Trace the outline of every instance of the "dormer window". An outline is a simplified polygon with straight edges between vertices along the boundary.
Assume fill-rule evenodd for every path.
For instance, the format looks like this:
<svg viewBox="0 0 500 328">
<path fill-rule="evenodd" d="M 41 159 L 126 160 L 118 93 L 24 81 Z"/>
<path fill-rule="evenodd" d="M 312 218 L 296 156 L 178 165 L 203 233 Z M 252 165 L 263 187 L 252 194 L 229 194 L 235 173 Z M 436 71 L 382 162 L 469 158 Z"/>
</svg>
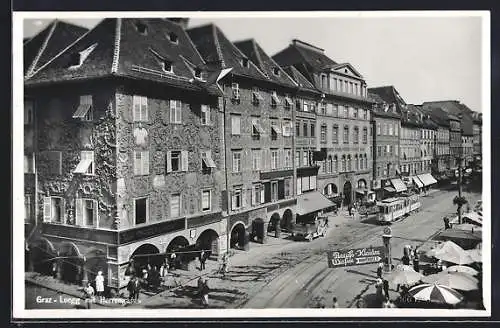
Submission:
<svg viewBox="0 0 500 328">
<path fill-rule="evenodd" d="M 280 74 L 280 71 L 278 67 L 274 67 L 273 70 L 273 74 L 277 76 L 281 75 Z"/>
<path fill-rule="evenodd" d="M 70 55 L 68 68 L 73 69 L 80 67 L 86 59 L 97 46 L 97 43 L 96 43 L 81 51 L 73 53 Z"/>
<path fill-rule="evenodd" d="M 145 24 L 141 22 L 136 22 L 135 26 L 137 30 L 140 34 L 145 35 L 147 34 L 147 28 L 146 24 Z"/>
<path fill-rule="evenodd" d="M 172 33 L 169 33 L 169 38 L 172 43 L 178 44 L 178 36 L 174 33 L 170 32 Z"/>
<path fill-rule="evenodd" d="M 163 71 L 169 73 L 173 73 L 173 67 L 172 62 L 171 62 L 167 60 L 163 60 L 162 63 L 162 67 Z"/>
<path fill-rule="evenodd" d="M 249 66 L 249 60 L 246 58 L 242 58 L 241 63 L 242 66 L 246 68 L 250 67 Z"/>
<path fill-rule="evenodd" d="M 198 68 L 196 68 L 194 72 L 195 76 L 195 78 L 201 79 L 202 77 L 202 70 Z"/>
</svg>

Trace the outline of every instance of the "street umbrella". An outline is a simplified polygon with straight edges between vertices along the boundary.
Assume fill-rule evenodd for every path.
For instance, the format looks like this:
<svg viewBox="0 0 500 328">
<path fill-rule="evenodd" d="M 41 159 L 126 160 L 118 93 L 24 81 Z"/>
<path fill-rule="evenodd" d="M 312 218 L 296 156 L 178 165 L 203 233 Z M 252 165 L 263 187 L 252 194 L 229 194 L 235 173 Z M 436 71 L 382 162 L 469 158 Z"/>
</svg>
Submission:
<svg viewBox="0 0 500 328">
<path fill-rule="evenodd" d="M 463 273 L 456 272 L 452 273 L 444 271 L 439 273 L 426 276 L 421 279 L 426 283 L 431 283 L 444 286 L 455 289 L 465 291 L 476 290 L 479 288 L 477 279 L 467 274 Z"/>
<path fill-rule="evenodd" d="M 463 223 L 465 224 L 454 225 L 453 228 L 454 229 L 468 231 L 472 232 L 475 231 L 482 231 L 482 228 L 483 227 L 468 223 Z"/>
<path fill-rule="evenodd" d="M 478 274 L 478 271 L 468 266 L 460 265 L 456 265 L 448 268 L 447 267 L 447 272 L 458 272 L 465 273 L 469 275 L 474 276 Z"/>
<path fill-rule="evenodd" d="M 443 303 L 450 304 L 456 304 L 463 300 L 463 296 L 459 292 L 451 288 L 444 286 L 436 284 L 421 284 L 410 289 L 409 293 L 417 300 L 443 304 Z"/>
<path fill-rule="evenodd" d="M 474 262 L 482 263 L 482 250 L 477 248 L 468 250 L 465 251 Z"/>
<path fill-rule="evenodd" d="M 395 285 L 412 285 L 420 281 L 423 277 L 423 275 L 415 271 L 411 266 L 405 265 L 398 265 L 392 272 L 387 275 L 385 279 L 389 282 Z"/>
<path fill-rule="evenodd" d="M 465 264 L 469 264 L 474 262 L 467 252 L 466 252 L 458 245 L 451 241 L 446 241 L 446 242 L 431 250 L 427 254 L 428 256 L 432 256 L 443 261 L 449 262 L 460 265 Z"/>
<path fill-rule="evenodd" d="M 437 254 L 454 251 L 458 252 L 463 251 L 464 251 L 463 248 L 458 245 L 452 241 L 449 240 L 445 242 L 442 242 L 435 247 L 428 251 L 427 251 L 426 255 L 430 257 L 436 257 Z"/>
</svg>

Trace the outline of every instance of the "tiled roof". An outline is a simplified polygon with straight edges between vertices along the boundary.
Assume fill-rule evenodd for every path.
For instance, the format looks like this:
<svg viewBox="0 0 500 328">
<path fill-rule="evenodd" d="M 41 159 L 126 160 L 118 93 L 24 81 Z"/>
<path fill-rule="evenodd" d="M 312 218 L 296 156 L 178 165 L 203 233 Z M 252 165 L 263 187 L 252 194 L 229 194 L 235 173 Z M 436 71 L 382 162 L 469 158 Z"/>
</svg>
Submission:
<svg viewBox="0 0 500 328">
<path fill-rule="evenodd" d="M 387 103 L 395 103 L 397 108 L 397 113 L 402 113 L 406 111 L 407 105 L 404 99 L 400 95 L 398 91 L 396 90 L 394 86 L 384 86 L 382 87 L 368 88 L 368 92 L 374 94 L 378 96 Z"/>
<path fill-rule="evenodd" d="M 403 125 L 408 125 L 417 127 L 421 128 L 424 127 L 421 115 L 420 115 L 418 110 L 415 105 L 409 104 L 408 104 L 406 108 L 402 110 L 401 117 L 401 121 Z"/>
<path fill-rule="evenodd" d="M 79 37 L 88 31 L 88 29 L 58 20 L 53 20 L 48 26 L 33 37 L 25 41 L 23 45 L 24 57 L 24 74 L 30 73 L 35 71 L 42 66 L 72 43 Z"/>
<path fill-rule="evenodd" d="M 47 83 L 83 79 L 98 78 L 113 75 L 165 83 L 174 86 L 194 90 L 201 90 L 209 86 L 193 77 L 197 68 L 206 73 L 210 74 L 203 59 L 194 46 L 183 28 L 178 24 L 167 19 L 158 18 L 150 19 L 120 18 L 111 18 L 103 20 L 64 51 L 50 61 L 30 78 L 26 83 Z M 71 59 L 73 55 L 90 50 L 80 66 L 69 68 Z M 163 71 L 162 65 L 163 61 L 172 63 L 173 74 Z M 174 41 L 170 41 L 170 33 L 175 35 Z"/>
<path fill-rule="evenodd" d="M 291 76 L 301 89 L 306 90 L 320 94 L 321 92 L 317 90 L 311 82 L 299 71 L 293 66 L 289 66 L 283 68 L 289 76 Z"/>
<path fill-rule="evenodd" d="M 292 65 L 296 66 L 304 62 L 314 71 L 318 71 L 335 66 L 337 63 L 324 54 L 324 50 L 308 43 L 295 39 L 294 39 L 290 45 L 286 48 L 274 55 L 273 59 L 281 65 L 284 66 L 288 66 Z"/>
<path fill-rule="evenodd" d="M 188 35 L 207 64 L 218 69 L 227 68 L 232 68 L 231 74 L 262 80 L 268 80 L 265 74 L 249 59 L 248 66 L 244 68 L 242 60 L 250 58 L 241 52 L 224 34 L 218 27 L 212 24 L 202 26 L 193 28 L 187 30 Z"/>
<path fill-rule="evenodd" d="M 464 105 L 459 103 L 459 101 L 455 100 L 447 100 L 445 101 L 440 101 L 424 102 L 422 106 L 433 106 L 438 107 L 450 114 L 457 116 L 462 115 L 461 124 L 462 134 L 467 135 L 473 135 L 473 120 L 471 112 L 472 112 L 468 107 Z"/>
<path fill-rule="evenodd" d="M 271 81 L 290 87 L 296 87 L 297 85 L 291 77 L 271 58 L 264 51 L 257 42 L 253 39 L 242 41 L 233 43 L 263 72 L 264 72 Z M 278 74 L 274 74 L 276 69 Z"/>
<path fill-rule="evenodd" d="M 428 114 L 435 123 L 441 126 L 447 127 L 447 129 L 450 125 L 449 120 L 450 120 L 449 115 L 438 107 L 426 106 L 422 106 L 421 109 L 424 113 Z"/>
</svg>

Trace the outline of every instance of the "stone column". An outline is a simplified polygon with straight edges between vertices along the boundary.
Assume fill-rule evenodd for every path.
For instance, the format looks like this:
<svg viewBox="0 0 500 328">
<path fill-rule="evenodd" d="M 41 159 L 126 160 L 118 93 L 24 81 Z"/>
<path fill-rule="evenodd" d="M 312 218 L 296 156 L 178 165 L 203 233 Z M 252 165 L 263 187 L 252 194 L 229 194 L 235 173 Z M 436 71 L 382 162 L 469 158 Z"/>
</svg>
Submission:
<svg viewBox="0 0 500 328">
<path fill-rule="evenodd" d="M 248 251 L 250 247 L 249 248 L 250 242 L 249 244 L 250 236 L 247 230 L 245 230 L 243 237 L 243 249 L 246 251 Z"/>
</svg>

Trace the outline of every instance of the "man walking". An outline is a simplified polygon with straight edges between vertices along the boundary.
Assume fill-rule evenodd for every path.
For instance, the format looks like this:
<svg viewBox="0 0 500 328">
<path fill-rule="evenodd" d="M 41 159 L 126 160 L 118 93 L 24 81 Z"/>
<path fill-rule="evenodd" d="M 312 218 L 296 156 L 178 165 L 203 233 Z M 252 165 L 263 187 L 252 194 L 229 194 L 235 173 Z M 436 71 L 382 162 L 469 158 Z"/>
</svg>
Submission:
<svg viewBox="0 0 500 328">
<path fill-rule="evenodd" d="M 413 255 L 413 267 L 416 272 L 419 272 L 419 257 L 418 248 L 415 248 Z"/>
<path fill-rule="evenodd" d="M 209 292 L 208 279 L 205 279 L 204 281 L 201 289 L 202 301 L 203 306 L 206 308 L 209 306 L 209 300 L 208 295 L 209 297 Z"/>
<path fill-rule="evenodd" d="M 384 279 L 383 282 L 383 288 L 386 299 L 389 299 L 389 284 L 388 280 Z"/>
<path fill-rule="evenodd" d="M 200 271 L 205 270 L 206 254 L 204 251 L 205 250 L 202 250 L 199 257 L 200 265 Z"/>
<path fill-rule="evenodd" d="M 380 262 L 377 268 L 377 278 L 381 278 L 380 279 L 382 278 L 383 268 L 383 264 L 381 263 Z"/>
</svg>

